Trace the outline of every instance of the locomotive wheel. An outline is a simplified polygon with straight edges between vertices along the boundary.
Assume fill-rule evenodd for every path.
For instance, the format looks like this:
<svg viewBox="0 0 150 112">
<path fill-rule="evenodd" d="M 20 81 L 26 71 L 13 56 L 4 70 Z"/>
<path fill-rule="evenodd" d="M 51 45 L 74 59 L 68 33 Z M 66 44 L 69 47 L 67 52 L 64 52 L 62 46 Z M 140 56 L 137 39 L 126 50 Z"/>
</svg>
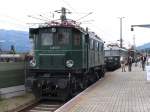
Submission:
<svg viewBox="0 0 150 112">
<path fill-rule="evenodd" d="M 77 82 L 75 77 L 73 77 L 72 76 L 71 81 L 70 85 L 71 83 L 70 87 L 69 96 L 72 97 L 76 95 L 77 93 Z"/>
<path fill-rule="evenodd" d="M 62 98 L 59 98 L 63 101 L 66 101 L 69 97 L 69 93 L 70 89 L 68 88 L 65 89 L 61 91 L 63 92 L 59 93 L 61 94 L 60 97 Z"/>
<path fill-rule="evenodd" d="M 88 79 L 88 86 L 89 86 L 95 82 L 96 82 L 97 77 L 96 76 L 95 72 L 90 72 L 88 76 L 89 76 Z"/>
<path fill-rule="evenodd" d="M 100 79 L 100 78 L 97 72 L 95 72 L 96 77 L 96 81 Z"/>
<path fill-rule="evenodd" d="M 89 83 L 87 75 L 84 75 L 83 80 L 83 90 L 87 88 L 88 87 L 88 83 Z"/>
<path fill-rule="evenodd" d="M 105 73 L 106 71 L 104 67 L 103 66 L 102 73 L 102 77 L 105 77 Z"/>
<path fill-rule="evenodd" d="M 97 74 L 99 78 L 100 80 L 102 76 L 101 70 L 99 70 L 98 69 Z"/>
</svg>

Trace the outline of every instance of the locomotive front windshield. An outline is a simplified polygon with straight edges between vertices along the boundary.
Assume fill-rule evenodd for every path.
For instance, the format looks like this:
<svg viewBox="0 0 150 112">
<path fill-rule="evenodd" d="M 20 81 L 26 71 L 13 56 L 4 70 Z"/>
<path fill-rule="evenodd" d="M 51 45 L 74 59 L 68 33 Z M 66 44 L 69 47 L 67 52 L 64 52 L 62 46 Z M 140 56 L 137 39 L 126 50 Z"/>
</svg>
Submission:
<svg viewBox="0 0 150 112">
<path fill-rule="evenodd" d="M 119 56 L 120 54 L 119 50 L 105 50 L 105 56 Z"/>
<path fill-rule="evenodd" d="M 53 45 L 53 34 L 51 33 L 42 33 L 41 36 L 41 45 L 44 46 L 49 46 Z"/>
<path fill-rule="evenodd" d="M 46 30 L 41 31 L 41 46 L 64 46 L 69 44 L 70 30 L 69 29 L 65 29 L 61 28 L 63 29 L 57 29 L 57 32 L 53 32 L 45 31 Z"/>
</svg>

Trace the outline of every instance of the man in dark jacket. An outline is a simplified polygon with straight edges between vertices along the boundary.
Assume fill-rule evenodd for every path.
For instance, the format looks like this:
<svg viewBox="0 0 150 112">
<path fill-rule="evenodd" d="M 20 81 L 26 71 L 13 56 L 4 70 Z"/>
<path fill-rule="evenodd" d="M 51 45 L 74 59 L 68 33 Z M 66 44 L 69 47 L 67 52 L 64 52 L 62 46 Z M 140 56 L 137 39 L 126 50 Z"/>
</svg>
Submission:
<svg viewBox="0 0 150 112">
<path fill-rule="evenodd" d="M 131 70 L 132 64 L 132 57 L 130 55 L 127 59 L 128 67 L 128 71 L 131 72 L 132 68 Z"/>
<path fill-rule="evenodd" d="M 143 72 L 145 69 L 146 56 L 142 56 L 141 58 L 142 66 Z"/>
</svg>

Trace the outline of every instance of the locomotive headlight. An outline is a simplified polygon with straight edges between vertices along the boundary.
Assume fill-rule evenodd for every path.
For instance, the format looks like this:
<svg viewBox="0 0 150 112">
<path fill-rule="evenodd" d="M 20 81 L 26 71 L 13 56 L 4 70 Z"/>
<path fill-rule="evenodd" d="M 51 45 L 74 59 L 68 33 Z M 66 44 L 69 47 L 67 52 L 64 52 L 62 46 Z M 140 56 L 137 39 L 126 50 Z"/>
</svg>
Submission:
<svg viewBox="0 0 150 112">
<path fill-rule="evenodd" d="M 30 62 L 30 66 L 35 67 L 36 66 L 36 62 L 35 59 L 32 59 Z"/>
<path fill-rule="evenodd" d="M 66 65 L 69 69 L 70 68 L 74 65 L 74 61 L 72 60 L 68 60 L 66 61 Z"/>
</svg>

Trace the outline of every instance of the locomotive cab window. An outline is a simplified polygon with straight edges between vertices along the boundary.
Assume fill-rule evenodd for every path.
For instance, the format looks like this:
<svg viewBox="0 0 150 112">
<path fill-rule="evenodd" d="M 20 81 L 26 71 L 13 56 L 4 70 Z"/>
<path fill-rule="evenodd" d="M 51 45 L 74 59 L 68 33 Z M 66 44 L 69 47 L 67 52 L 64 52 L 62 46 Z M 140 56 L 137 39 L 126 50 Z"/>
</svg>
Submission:
<svg viewBox="0 0 150 112">
<path fill-rule="evenodd" d="M 31 50 L 32 52 L 33 50 L 34 48 L 35 50 L 35 40 L 36 38 L 35 37 L 37 36 L 33 35 L 32 34 L 32 38 L 30 38 Z"/>
<path fill-rule="evenodd" d="M 114 56 L 119 56 L 120 55 L 120 51 L 115 50 L 113 53 Z"/>
<path fill-rule="evenodd" d="M 106 50 L 105 52 L 105 56 L 111 56 L 112 55 L 110 50 Z"/>
<path fill-rule="evenodd" d="M 33 52 L 33 50 L 37 48 L 38 44 L 38 34 L 36 33 L 30 32 L 29 36 L 31 45 L 31 52 Z"/>
<path fill-rule="evenodd" d="M 66 29 L 60 29 L 57 35 L 56 36 L 56 45 L 65 45 L 69 44 L 69 36 L 70 34 L 68 30 Z"/>
<path fill-rule="evenodd" d="M 49 46 L 53 45 L 53 34 L 51 33 L 42 33 L 41 36 L 41 45 L 44 46 Z"/>
</svg>

